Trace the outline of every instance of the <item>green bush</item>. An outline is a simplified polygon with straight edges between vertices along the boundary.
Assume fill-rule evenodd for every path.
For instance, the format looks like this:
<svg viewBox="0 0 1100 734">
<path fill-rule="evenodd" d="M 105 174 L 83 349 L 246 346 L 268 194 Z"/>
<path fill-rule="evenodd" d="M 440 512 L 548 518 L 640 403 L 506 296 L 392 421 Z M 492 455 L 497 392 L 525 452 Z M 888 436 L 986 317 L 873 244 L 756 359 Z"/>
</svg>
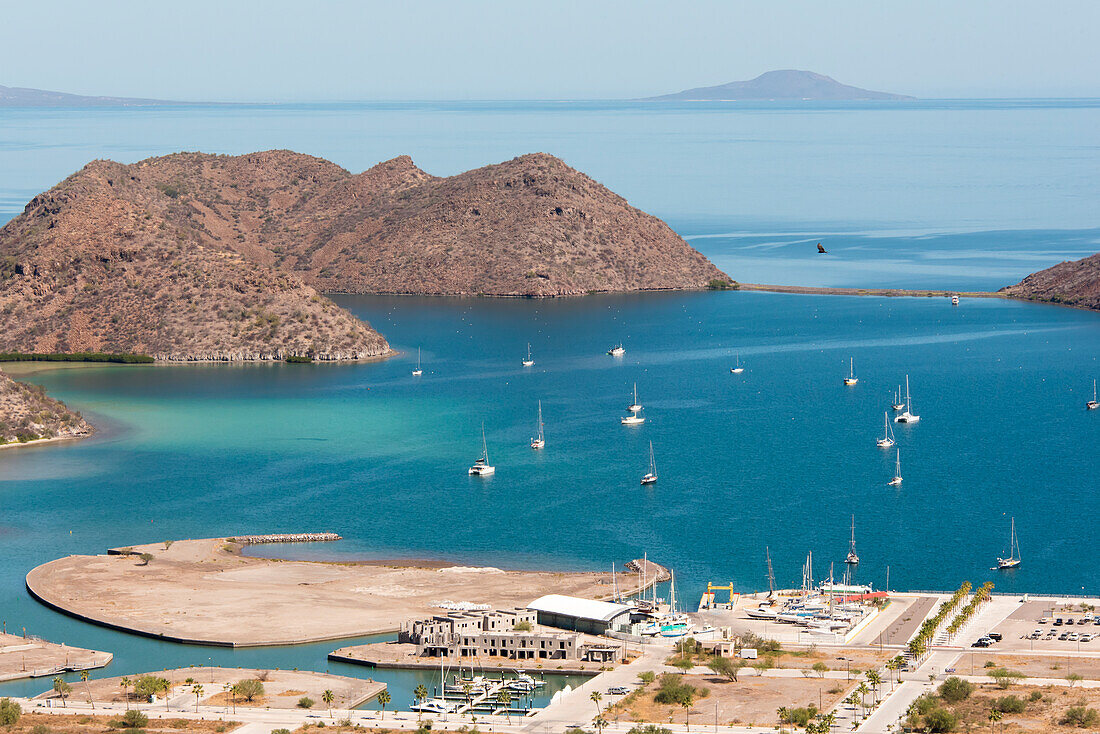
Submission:
<svg viewBox="0 0 1100 734">
<path fill-rule="evenodd" d="M 286 728 L 276 728 L 271 731 L 271 734 L 290 734 L 290 730 Z"/>
<path fill-rule="evenodd" d="M 812 706 L 788 709 L 787 714 L 788 721 L 799 726 L 804 727 L 816 716 L 817 712 L 816 706 Z"/>
<path fill-rule="evenodd" d="M 308 697 L 303 697 L 298 700 L 297 707 L 305 709 L 310 709 L 315 705 L 315 701 Z"/>
<path fill-rule="evenodd" d="M 937 733 L 953 731 L 957 725 L 959 718 L 946 709 L 942 708 L 935 708 L 924 716 L 924 725 L 925 731 Z"/>
<path fill-rule="evenodd" d="M 18 722 L 21 716 L 22 712 L 20 705 L 9 698 L 5 697 L 0 700 L 0 725 L 7 726 L 12 726 Z"/>
<path fill-rule="evenodd" d="M 964 700 L 970 696 L 974 689 L 973 684 L 956 676 L 951 676 L 942 683 L 938 690 L 939 695 L 946 701 L 950 703 L 956 703 Z"/>
<path fill-rule="evenodd" d="M 308 364 L 313 362 L 312 357 L 305 355 L 288 355 L 285 360 L 286 362 L 291 364 L 300 363 Z"/>
<path fill-rule="evenodd" d="M 1016 714 L 1023 713 L 1026 708 L 1026 702 L 1023 700 L 1013 695 L 1008 695 L 995 700 L 992 705 L 992 709 L 1008 714 Z"/>
<path fill-rule="evenodd" d="M 263 683 L 257 679 L 246 679 L 240 681 L 232 687 L 232 692 L 250 702 L 255 698 L 263 695 L 264 691 Z"/>
<path fill-rule="evenodd" d="M 1042 693 L 1037 690 L 1033 690 L 1029 695 L 1028 700 L 1032 702 L 1038 701 L 1042 699 Z"/>
<path fill-rule="evenodd" d="M 147 699 L 151 696 L 156 695 L 168 690 L 169 686 L 169 682 L 165 678 L 151 675 L 141 675 L 134 683 L 134 693 L 140 698 Z"/>
<path fill-rule="evenodd" d="M 628 731 L 628 734 L 672 734 L 669 729 L 652 724 L 648 724 L 643 726 L 635 726 Z"/>
<path fill-rule="evenodd" d="M 1023 673 L 1011 670 L 1002 667 L 991 670 L 989 674 L 995 680 L 998 687 L 1002 689 L 1007 689 L 1020 679 L 1026 677 Z"/>
<path fill-rule="evenodd" d="M 156 361 L 150 356 L 141 354 L 125 353 L 82 352 L 68 353 L 38 353 L 0 352 L 0 362 L 36 361 L 51 362 L 99 362 L 133 364 L 141 364 L 152 363 Z"/>
<path fill-rule="evenodd" d="M 1084 706 L 1075 706 L 1068 709 L 1060 722 L 1061 724 L 1082 727 L 1088 727 L 1095 726 L 1100 720 L 1100 715 L 1096 710 L 1088 708 Z"/>
<path fill-rule="evenodd" d="M 656 703 L 675 705 L 689 704 L 697 698 L 705 697 L 709 692 L 704 688 L 698 688 L 684 682 L 681 676 L 667 673 L 660 676 L 658 690 L 654 697 Z"/>
<path fill-rule="evenodd" d="M 638 675 L 639 680 L 644 684 L 652 683 L 655 679 L 655 673 L 652 671 L 644 671 Z"/>
</svg>

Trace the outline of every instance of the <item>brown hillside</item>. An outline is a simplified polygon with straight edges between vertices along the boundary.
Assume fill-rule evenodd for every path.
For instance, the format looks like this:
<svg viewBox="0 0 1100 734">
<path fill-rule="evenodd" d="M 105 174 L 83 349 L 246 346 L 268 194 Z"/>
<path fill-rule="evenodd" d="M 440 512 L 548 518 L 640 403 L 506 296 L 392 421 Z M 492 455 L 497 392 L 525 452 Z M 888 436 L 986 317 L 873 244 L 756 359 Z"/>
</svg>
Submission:
<svg viewBox="0 0 1100 734">
<path fill-rule="evenodd" d="M 0 444 L 47 439 L 80 437 L 92 434 L 92 428 L 79 413 L 70 410 L 62 403 L 47 396 L 41 387 L 14 381 L 0 370 Z"/>
<path fill-rule="evenodd" d="M 1075 261 L 1067 261 L 1030 275 L 1017 284 L 1003 288 L 1002 292 L 1016 298 L 1044 301 L 1096 310 L 1100 310 L 1100 253 Z"/>
</svg>

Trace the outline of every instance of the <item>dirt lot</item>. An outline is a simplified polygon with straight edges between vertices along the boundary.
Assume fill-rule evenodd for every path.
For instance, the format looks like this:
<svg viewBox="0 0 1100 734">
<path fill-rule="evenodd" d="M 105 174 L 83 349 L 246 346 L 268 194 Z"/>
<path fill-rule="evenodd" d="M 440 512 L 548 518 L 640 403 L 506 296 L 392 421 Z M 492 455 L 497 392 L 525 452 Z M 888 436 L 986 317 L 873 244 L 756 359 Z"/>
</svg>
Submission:
<svg viewBox="0 0 1100 734">
<path fill-rule="evenodd" d="M 166 678 L 172 683 L 169 699 L 174 705 L 181 696 L 191 699 L 180 704 L 195 705 L 195 685 L 202 685 L 199 701 L 203 706 L 237 706 L 259 708 L 288 709 L 296 708 L 300 697 L 310 697 L 319 709 L 324 707 L 321 696 L 325 690 L 331 690 L 335 697 L 333 708 L 351 708 L 375 696 L 387 687 L 383 683 L 355 678 L 305 671 L 197 667 L 153 672 L 148 675 Z M 137 701 L 132 684 L 141 674 L 128 676 L 132 686 L 124 689 L 121 677 L 91 680 L 86 683 L 75 682 L 68 696 L 69 700 L 88 701 L 89 691 L 93 701 L 104 703 Z M 248 702 L 238 695 L 229 699 L 224 687 L 246 679 L 261 679 L 264 689 L 263 694 Z M 52 690 L 39 695 L 35 699 L 58 698 Z"/>
<path fill-rule="evenodd" d="M 1100 680 L 1100 657 L 1011 654 L 997 654 L 983 651 L 964 654 L 955 664 L 956 672 L 967 675 L 984 675 L 988 668 L 1003 667 L 1020 672 L 1031 678 L 1063 678 L 1071 673 L 1076 673 L 1089 680 Z M 993 662 L 992 666 L 987 666 L 987 662 Z"/>
<path fill-rule="evenodd" d="M 15 725 L 4 729 L 5 734 L 32 734 L 37 727 L 46 727 L 51 734 L 101 734 L 108 730 L 108 723 L 116 718 L 112 716 L 98 716 L 36 713 L 27 711 Z M 150 717 L 148 725 L 142 730 L 148 732 L 167 732 L 173 734 L 181 732 L 199 732 L 212 734 L 232 731 L 240 726 L 240 722 L 215 720 L 169 719 L 158 719 Z"/>
<path fill-rule="evenodd" d="M 989 714 L 994 700 L 1009 695 L 1015 696 L 1026 701 L 1026 710 L 1021 714 L 1005 714 L 997 726 L 997 734 L 1020 734 L 1024 732 L 1078 732 L 1095 730 L 1097 725 L 1084 729 L 1059 723 L 1071 706 L 1083 706 L 1100 711 L 1100 689 L 1067 689 L 1063 687 L 1040 687 L 1021 685 L 1012 686 L 1010 690 L 1002 690 L 991 685 L 983 686 L 963 702 L 948 706 L 961 718 L 955 731 L 989 731 Z M 1036 701 L 1028 700 L 1033 691 L 1038 691 L 1042 698 Z"/>
<path fill-rule="evenodd" d="M 705 697 L 697 698 L 689 713 L 691 723 L 714 724 L 716 703 L 719 724 L 771 725 L 778 723 L 776 712 L 779 707 L 803 707 L 823 705 L 825 710 L 847 695 L 859 683 L 854 680 L 849 684 L 839 681 L 814 678 L 788 678 L 758 677 L 750 674 L 740 676 L 736 682 L 709 675 L 682 675 L 683 681 L 695 687 L 708 689 Z M 611 707 L 605 717 L 610 721 L 640 721 L 662 723 L 685 723 L 685 709 L 678 705 L 657 704 L 653 699 L 658 684 L 654 683 L 646 686 Z"/>
<path fill-rule="evenodd" d="M 48 675 L 57 668 L 76 670 L 91 669 L 105 666 L 113 659 L 110 653 L 84 649 L 11 634 L 0 634 L 0 680 L 8 680 Z"/>
<path fill-rule="evenodd" d="M 247 646 L 307 642 L 395 631 L 404 620 L 442 611 L 430 605 L 441 600 L 490 604 L 495 607 L 525 606 L 542 594 L 553 593 L 596 598 L 611 594 L 610 574 L 506 571 L 495 568 L 388 566 L 347 563 L 297 562 L 245 557 L 223 538 L 134 546 L 133 551 L 154 556 L 146 565 L 134 555 L 71 556 L 36 567 L 27 576 L 27 587 L 40 601 L 85 619 L 148 635 L 179 641 Z M 620 574 L 619 588 L 633 588 L 637 574 Z"/>
</svg>

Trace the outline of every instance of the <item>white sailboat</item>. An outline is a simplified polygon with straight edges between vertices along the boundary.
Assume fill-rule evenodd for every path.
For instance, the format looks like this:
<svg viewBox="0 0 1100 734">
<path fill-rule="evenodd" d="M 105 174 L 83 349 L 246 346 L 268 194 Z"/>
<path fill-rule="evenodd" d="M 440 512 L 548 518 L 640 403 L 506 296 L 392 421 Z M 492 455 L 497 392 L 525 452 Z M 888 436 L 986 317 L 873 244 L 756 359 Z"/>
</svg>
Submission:
<svg viewBox="0 0 1100 734">
<path fill-rule="evenodd" d="M 482 425 L 483 445 L 483 453 L 468 470 L 469 475 L 480 476 L 488 476 L 495 473 L 495 467 L 489 464 L 485 435 L 484 424 Z"/>
<path fill-rule="evenodd" d="M 851 518 L 851 532 L 850 549 L 846 558 L 845 563 L 851 565 L 857 565 L 860 559 L 856 551 L 854 532 L 854 513 Z"/>
<path fill-rule="evenodd" d="M 1094 378 L 1094 385 L 1093 396 L 1091 400 L 1086 403 L 1086 407 L 1088 410 L 1092 410 L 1100 408 L 1100 403 L 1097 398 L 1097 382 Z"/>
<path fill-rule="evenodd" d="M 531 439 L 530 445 L 532 449 L 543 449 L 545 446 L 545 442 L 543 428 L 543 422 L 541 410 L 541 399 L 538 402 L 537 427 L 537 436 Z"/>
<path fill-rule="evenodd" d="M 523 367 L 530 367 L 534 365 L 534 361 L 531 354 L 531 346 L 529 342 L 527 345 L 527 357 L 522 362 Z"/>
<path fill-rule="evenodd" d="M 891 407 L 895 412 L 901 411 L 905 408 L 905 404 L 901 399 L 901 388 L 899 384 L 897 391 L 895 393 Z"/>
<path fill-rule="evenodd" d="M 735 367 L 731 368 L 731 373 L 735 374 L 739 374 L 743 372 L 744 368 L 740 364 L 739 359 L 739 355 L 735 353 Z"/>
<path fill-rule="evenodd" d="M 1022 560 L 1020 556 L 1014 521 L 1014 516 L 1011 522 L 1011 537 L 1010 554 L 1008 558 L 997 557 L 997 569 L 1001 570 L 1013 568 L 1019 566 Z"/>
<path fill-rule="evenodd" d="M 416 369 L 412 371 L 412 376 L 422 376 L 421 359 L 421 350 L 418 346 L 418 356 Z"/>
<path fill-rule="evenodd" d="M 622 344 L 620 343 L 607 351 L 608 355 L 616 357 L 620 357 L 625 354 L 625 350 Z"/>
<path fill-rule="evenodd" d="M 637 395 L 637 386 L 634 382 L 633 395 L 633 400 L 631 404 L 627 407 L 627 410 L 632 413 L 636 413 L 642 410 L 642 405 L 639 403 Z"/>
<path fill-rule="evenodd" d="M 912 407 L 909 386 L 909 378 L 906 374 L 905 386 L 906 384 L 905 397 L 905 408 L 902 413 L 895 417 L 895 422 L 904 423 L 914 423 L 920 421 L 920 416 L 912 412 Z"/>
<path fill-rule="evenodd" d="M 854 358 L 850 358 L 850 373 L 848 377 L 844 379 L 844 384 L 847 386 L 853 386 L 858 383 L 858 379 L 854 375 Z"/>
<path fill-rule="evenodd" d="M 620 418 L 621 424 L 631 426 L 635 426 L 643 424 L 645 421 L 645 417 L 641 415 L 641 409 L 637 412 L 633 412 L 628 415 Z"/>
<path fill-rule="evenodd" d="M 876 441 L 877 446 L 881 448 L 889 448 L 895 446 L 895 441 L 891 426 L 889 421 L 888 414 L 884 411 L 884 422 L 885 430 L 884 437 Z"/>
<path fill-rule="evenodd" d="M 649 451 L 650 465 L 649 472 L 642 477 L 640 483 L 642 485 L 656 484 L 657 478 L 654 453 L 652 441 L 650 443 L 650 453 Z"/>
<path fill-rule="evenodd" d="M 888 484 L 891 486 L 900 486 L 903 480 L 901 475 L 900 466 L 900 449 L 897 453 L 895 475 L 892 480 Z"/>
</svg>

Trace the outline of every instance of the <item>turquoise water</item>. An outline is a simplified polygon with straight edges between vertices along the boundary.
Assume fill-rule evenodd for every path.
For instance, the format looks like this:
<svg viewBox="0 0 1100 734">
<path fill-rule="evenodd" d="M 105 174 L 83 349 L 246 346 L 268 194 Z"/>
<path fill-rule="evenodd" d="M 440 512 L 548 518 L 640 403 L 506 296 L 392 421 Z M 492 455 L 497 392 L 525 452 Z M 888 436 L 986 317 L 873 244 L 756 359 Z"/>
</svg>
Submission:
<svg viewBox="0 0 1100 734">
<path fill-rule="evenodd" d="M 116 653 L 104 676 L 187 664 L 310 668 L 389 680 L 398 705 L 431 673 L 383 672 L 325 662 L 336 643 L 233 651 L 156 642 L 83 624 L 43 608 L 25 594 L 22 577 L 33 566 L 68 553 L 95 553 L 116 545 L 235 533 L 334 530 L 346 537 L 339 543 L 261 549 L 263 553 L 309 558 L 432 558 L 515 567 L 603 570 L 643 553 L 676 569 L 681 595 L 693 602 L 709 579 L 752 590 L 765 585 L 764 548 L 769 546 L 780 584 L 797 584 L 804 554 L 813 551 L 819 576 L 846 553 L 850 513 L 855 513 L 861 562 L 856 578 L 899 588 L 943 588 L 993 578 L 1000 589 L 1100 594 L 1100 574 L 1090 556 L 1100 462 L 1100 415 L 1082 409 L 1100 366 L 1100 321 L 1095 313 L 993 300 L 847 298 L 728 292 L 602 296 L 551 302 L 360 297 L 336 299 L 377 326 L 405 356 L 374 364 L 102 367 L 37 372 L 28 378 L 90 416 L 101 431 L 90 441 L 0 453 L 0 620 L 43 637 Z M 1095 252 L 1100 231 L 1100 108 L 1095 102 L 954 102 L 795 108 L 772 107 L 525 104 L 304 106 L 0 112 L 0 218 L 16 214 L 27 199 L 95 156 L 130 160 L 183 148 L 227 153 L 282 146 L 329 157 L 353 171 L 406 151 L 431 173 L 445 174 L 541 148 L 560 155 L 671 224 L 736 279 L 763 282 L 993 289 L 1054 262 Z M 908 372 L 921 423 L 897 428 L 905 483 L 887 488 L 894 457 L 874 447 L 887 400 Z M 1005 544 L 1015 515 L 1025 564 L 1009 575 L 987 570 Z M 471 480 L 465 469 L 478 454 L 483 421 L 496 477 Z M 649 420 L 636 430 L 618 424 L 635 380 Z M 541 398 L 548 448 L 538 454 L 527 447 Z M 638 487 L 652 439 L 661 479 L 654 488 Z M 2 693 L 38 692 L 48 682 L 0 685 Z M 424 378 L 409 376 L 417 345 L 424 348 Z M 859 386 L 842 387 L 849 357 L 854 357 Z M 603 352 L 622 339 L 628 354 L 618 361 Z M 519 367 L 529 341 L 537 362 L 532 370 Z M 735 350 L 747 367 L 741 376 L 728 373 Z M 818 240 L 831 254 L 813 255 Z"/>
</svg>

